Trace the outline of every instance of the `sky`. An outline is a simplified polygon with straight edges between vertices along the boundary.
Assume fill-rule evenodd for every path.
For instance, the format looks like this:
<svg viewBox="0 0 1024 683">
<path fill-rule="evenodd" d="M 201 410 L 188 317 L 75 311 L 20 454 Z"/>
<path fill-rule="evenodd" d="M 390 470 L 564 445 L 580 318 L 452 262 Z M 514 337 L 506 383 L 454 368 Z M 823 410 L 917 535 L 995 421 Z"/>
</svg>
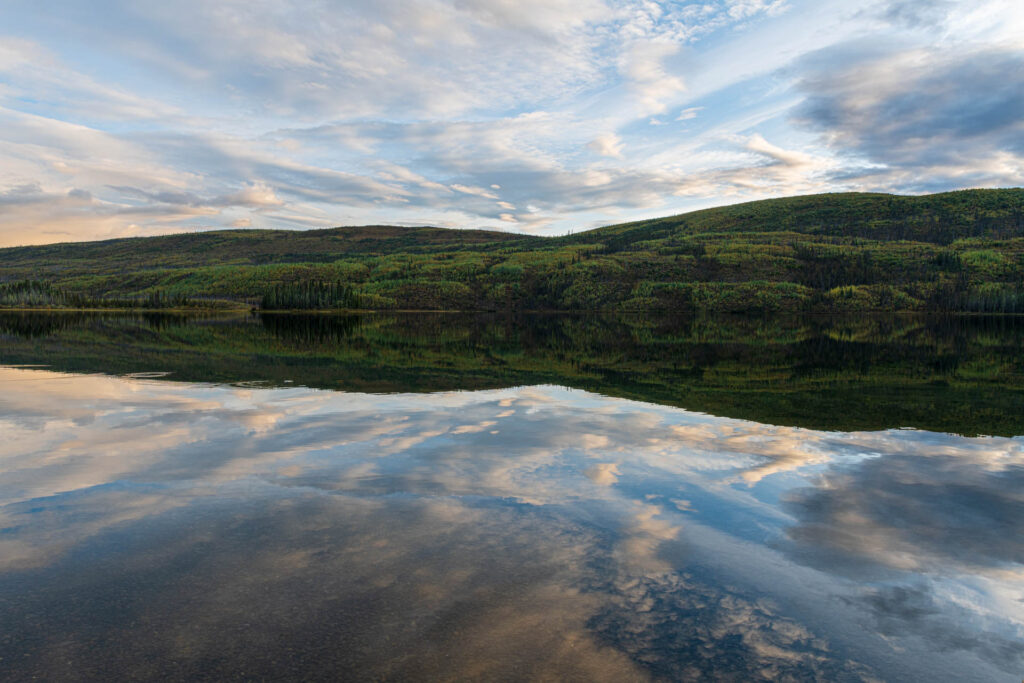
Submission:
<svg viewBox="0 0 1024 683">
<path fill-rule="evenodd" d="M 389 224 L 491 229 L 549 235 L 754 199 L 833 191 L 877 191 L 915 194 L 974 187 L 1024 186 L 1024 4 L 1017 0 L 709 0 L 705 2 L 655 2 L 647 0 L 350 0 L 344 1 L 206 0 L 4 0 L 0 5 L 0 247 L 228 228 L 308 229 L 345 225 Z"/>
</svg>

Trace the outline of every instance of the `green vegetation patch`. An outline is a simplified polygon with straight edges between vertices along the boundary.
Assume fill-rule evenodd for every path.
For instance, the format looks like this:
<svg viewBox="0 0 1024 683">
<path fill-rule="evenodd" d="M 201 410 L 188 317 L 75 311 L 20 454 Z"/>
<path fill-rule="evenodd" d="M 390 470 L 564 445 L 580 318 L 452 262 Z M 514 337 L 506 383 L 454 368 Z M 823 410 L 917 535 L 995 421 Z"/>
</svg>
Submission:
<svg viewBox="0 0 1024 683">
<path fill-rule="evenodd" d="M 855 193 L 825 194 L 746 203 L 608 227 L 551 239 L 490 231 L 370 226 L 299 232 L 242 230 L 0 249 L 0 283 L 9 288 L 0 297 L 1 307 L 58 307 L 217 306 L 260 307 L 486 311 L 725 312 L 954 311 L 1024 313 L 1024 189 L 962 191 L 917 197 Z M 328 283 L 345 296 L 310 295 L 310 283 Z M 35 289 L 16 289 L 31 280 Z"/>
</svg>

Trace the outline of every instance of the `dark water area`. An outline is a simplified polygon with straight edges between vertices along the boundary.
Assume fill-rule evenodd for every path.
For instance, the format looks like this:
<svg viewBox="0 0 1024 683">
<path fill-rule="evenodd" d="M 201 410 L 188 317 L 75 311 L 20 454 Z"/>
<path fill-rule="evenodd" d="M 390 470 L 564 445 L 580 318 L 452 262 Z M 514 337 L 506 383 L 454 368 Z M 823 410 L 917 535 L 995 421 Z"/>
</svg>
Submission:
<svg viewBox="0 0 1024 683">
<path fill-rule="evenodd" d="M 162 315 L 0 313 L 0 365 L 42 365 L 61 372 L 120 374 L 159 372 L 169 381 L 248 383 L 258 386 L 294 386 L 375 393 L 473 390 L 549 384 L 764 423 L 834 430 L 869 430 L 908 427 L 970 435 L 1024 435 L 1024 316 L 883 316 L 780 318 L 749 317 L 630 319 L 544 315 L 522 316 L 419 314 L 358 316 L 289 314 L 206 318 Z"/>
<path fill-rule="evenodd" d="M 0 639 L 0 680 L 658 680 L 1019 681 L 1024 673 L 1024 322 L 1019 318 L 698 319 L 643 321 L 555 316 L 281 316 L 217 318 L 0 314 Z"/>
</svg>

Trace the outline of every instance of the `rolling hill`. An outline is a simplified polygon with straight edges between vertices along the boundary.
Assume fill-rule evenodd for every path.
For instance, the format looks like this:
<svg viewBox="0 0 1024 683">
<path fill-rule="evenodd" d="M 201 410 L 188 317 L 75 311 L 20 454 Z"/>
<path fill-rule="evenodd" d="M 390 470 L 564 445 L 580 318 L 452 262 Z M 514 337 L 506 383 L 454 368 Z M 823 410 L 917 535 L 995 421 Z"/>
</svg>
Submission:
<svg viewBox="0 0 1024 683">
<path fill-rule="evenodd" d="M 0 306 L 258 306 L 271 303 L 274 308 L 351 308 L 437 310 L 608 310 L 625 311 L 932 310 L 1024 312 L 1024 188 L 996 190 L 969 190 L 915 197 L 860 193 L 824 194 L 751 202 L 549 238 L 490 231 L 371 226 L 297 232 L 238 230 L 2 249 L 0 253 Z"/>
</svg>

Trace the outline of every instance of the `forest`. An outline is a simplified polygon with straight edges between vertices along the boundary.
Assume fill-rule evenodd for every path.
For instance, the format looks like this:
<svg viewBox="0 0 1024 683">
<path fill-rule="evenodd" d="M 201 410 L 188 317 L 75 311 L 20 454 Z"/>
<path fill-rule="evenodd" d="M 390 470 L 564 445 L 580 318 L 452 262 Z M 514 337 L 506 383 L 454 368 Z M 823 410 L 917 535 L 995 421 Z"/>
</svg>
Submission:
<svg viewBox="0 0 1024 683">
<path fill-rule="evenodd" d="M 50 308 L 332 310 L 502 311 L 583 311 L 616 313 L 937 311 L 1024 313 L 1024 188 L 997 190 L 968 190 L 921 196 L 856 193 L 823 194 L 751 202 L 596 229 L 559 237 L 540 237 L 494 231 L 370 226 L 307 231 L 233 230 L 0 249 L 0 307 L 15 309 Z"/>
</svg>

